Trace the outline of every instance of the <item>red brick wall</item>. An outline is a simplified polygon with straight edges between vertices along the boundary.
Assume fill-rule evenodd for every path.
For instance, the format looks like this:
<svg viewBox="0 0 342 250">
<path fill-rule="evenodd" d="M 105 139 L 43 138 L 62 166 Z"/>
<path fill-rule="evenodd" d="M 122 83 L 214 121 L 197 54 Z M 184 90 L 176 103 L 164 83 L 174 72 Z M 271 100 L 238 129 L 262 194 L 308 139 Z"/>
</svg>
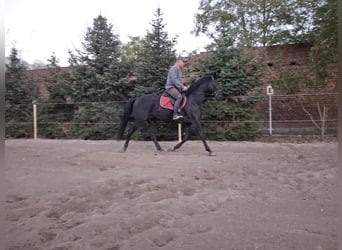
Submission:
<svg viewBox="0 0 342 250">
<path fill-rule="evenodd" d="M 304 70 L 308 68 L 309 58 L 310 46 L 306 44 L 290 44 L 288 45 L 280 45 L 265 47 L 256 47 L 248 49 L 249 53 L 254 54 L 254 60 L 261 62 L 263 75 L 261 79 L 264 84 L 268 84 L 272 79 L 276 79 L 279 75 L 279 70 L 277 70 L 277 67 L 281 67 L 282 71 L 307 72 Z M 338 71 L 337 64 L 330 65 L 331 82 L 328 83 L 326 87 L 323 91 L 337 91 Z"/>
<path fill-rule="evenodd" d="M 274 96 L 272 96 L 272 117 L 274 129 L 317 129 L 311 119 L 313 119 L 320 126 L 321 118 L 318 109 L 323 110 L 324 106 L 328 110 L 326 119 L 328 120 L 328 129 L 337 129 L 338 108 L 337 103 L 337 86 L 339 74 L 336 64 L 330 66 L 331 80 L 324 86 L 318 89 L 303 89 L 296 95 L 286 95 L 276 88 L 274 90 Z M 279 71 L 275 69 L 275 65 L 280 65 L 283 71 L 293 71 L 305 74 L 305 70 L 308 66 L 310 47 L 305 44 L 294 44 L 292 45 L 283 45 L 266 47 L 254 48 L 249 49 L 250 53 L 255 54 L 255 60 L 261 61 L 264 75 L 261 80 L 264 84 L 259 89 L 264 96 L 256 107 L 256 111 L 265 121 L 264 126 L 268 128 L 269 114 L 269 107 L 268 98 L 266 95 L 266 87 L 272 80 L 277 78 Z M 303 111 L 305 107 L 307 112 Z M 256 92 L 256 91 L 253 92 L 253 96 Z"/>
</svg>

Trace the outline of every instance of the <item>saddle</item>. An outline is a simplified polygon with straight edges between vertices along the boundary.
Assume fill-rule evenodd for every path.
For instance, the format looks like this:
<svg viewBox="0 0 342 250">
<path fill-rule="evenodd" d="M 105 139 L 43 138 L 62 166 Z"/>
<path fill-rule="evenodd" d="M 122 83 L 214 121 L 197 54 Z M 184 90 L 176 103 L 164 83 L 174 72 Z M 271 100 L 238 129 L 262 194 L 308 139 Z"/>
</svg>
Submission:
<svg viewBox="0 0 342 250">
<path fill-rule="evenodd" d="M 160 105 L 161 107 L 166 109 L 173 110 L 175 100 L 165 92 L 161 95 L 160 100 Z M 183 109 L 186 104 L 187 100 L 187 99 L 185 95 L 183 95 L 182 101 L 180 107 L 180 109 Z"/>
</svg>

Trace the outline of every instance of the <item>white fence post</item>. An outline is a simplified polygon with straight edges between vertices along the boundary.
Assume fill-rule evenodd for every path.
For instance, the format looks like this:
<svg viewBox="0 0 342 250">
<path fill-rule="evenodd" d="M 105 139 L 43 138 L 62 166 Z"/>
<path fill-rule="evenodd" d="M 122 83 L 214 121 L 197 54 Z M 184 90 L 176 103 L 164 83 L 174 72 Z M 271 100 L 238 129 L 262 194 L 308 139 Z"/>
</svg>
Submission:
<svg viewBox="0 0 342 250">
<path fill-rule="evenodd" d="M 34 138 L 36 141 L 37 137 L 37 107 L 35 99 L 32 103 L 33 103 L 33 130 Z"/>
<path fill-rule="evenodd" d="M 268 95 L 269 99 L 269 134 L 271 137 L 272 133 L 272 129 L 273 131 L 272 126 L 272 96 L 274 93 L 273 89 L 271 85 L 272 84 L 269 84 L 266 89 L 266 94 Z"/>
</svg>

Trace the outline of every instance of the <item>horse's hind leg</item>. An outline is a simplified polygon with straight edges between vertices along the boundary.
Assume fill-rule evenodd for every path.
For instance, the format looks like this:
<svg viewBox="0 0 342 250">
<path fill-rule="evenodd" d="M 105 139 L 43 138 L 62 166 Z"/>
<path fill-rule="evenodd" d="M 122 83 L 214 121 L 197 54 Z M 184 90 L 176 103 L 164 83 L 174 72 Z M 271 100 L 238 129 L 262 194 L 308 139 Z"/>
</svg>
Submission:
<svg viewBox="0 0 342 250">
<path fill-rule="evenodd" d="M 130 128 L 127 135 L 126 142 L 125 140 L 124 146 L 122 150 L 124 152 L 126 151 L 130 140 L 132 136 L 137 129 L 138 128 L 137 126 L 133 124 Z"/>
</svg>

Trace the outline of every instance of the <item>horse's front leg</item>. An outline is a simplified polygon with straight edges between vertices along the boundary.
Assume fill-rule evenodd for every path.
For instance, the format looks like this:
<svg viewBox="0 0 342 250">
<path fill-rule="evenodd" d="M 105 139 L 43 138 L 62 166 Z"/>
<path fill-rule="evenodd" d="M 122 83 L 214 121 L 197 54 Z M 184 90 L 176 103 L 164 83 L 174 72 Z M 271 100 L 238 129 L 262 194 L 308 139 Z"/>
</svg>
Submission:
<svg viewBox="0 0 342 250">
<path fill-rule="evenodd" d="M 206 151 L 209 152 L 209 156 L 215 156 L 216 154 L 211 150 L 206 141 L 204 137 L 203 129 L 202 128 L 199 121 L 197 120 L 195 120 L 193 124 L 193 129 L 196 131 L 200 138 L 203 143 L 204 146 Z"/>
<path fill-rule="evenodd" d="M 151 133 L 151 137 L 155 145 L 157 150 L 160 152 L 164 151 L 163 150 L 157 140 L 157 135 L 156 137 L 157 131 L 157 126 L 156 122 L 152 121 L 151 121 L 150 125 Z"/>
</svg>

